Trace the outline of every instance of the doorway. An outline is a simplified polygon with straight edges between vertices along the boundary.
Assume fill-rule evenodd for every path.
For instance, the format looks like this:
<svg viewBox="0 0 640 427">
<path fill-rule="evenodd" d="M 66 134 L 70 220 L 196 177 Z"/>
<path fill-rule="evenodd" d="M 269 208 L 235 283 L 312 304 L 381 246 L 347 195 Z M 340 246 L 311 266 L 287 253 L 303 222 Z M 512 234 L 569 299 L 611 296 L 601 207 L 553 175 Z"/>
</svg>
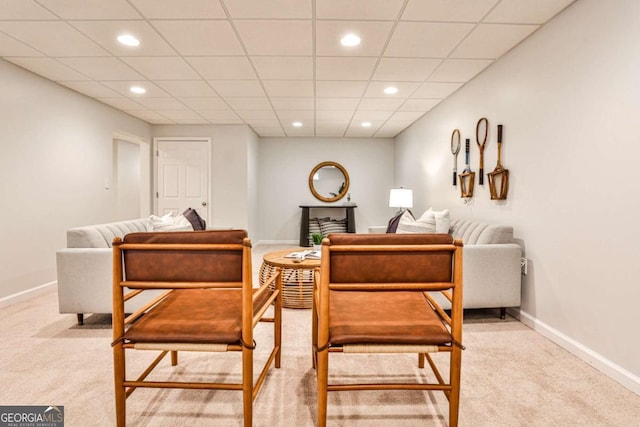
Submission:
<svg viewBox="0 0 640 427">
<path fill-rule="evenodd" d="M 190 207 L 196 210 L 205 221 L 210 222 L 209 211 L 209 192 L 211 153 L 211 138 L 192 138 L 158 137 L 153 139 L 156 151 L 156 185 L 155 210 L 156 214 L 161 216 L 170 212 L 179 213 Z"/>
<path fill-rule="evenodd" d="M 150 159 L 150 145 L 136 137 L 120 133 L 114 133 L 113 142 L 113 180 L 115 192 L 114 209 L 115 221 L 134 219 L 145 217 L 150 214 Z"/>
</svg>

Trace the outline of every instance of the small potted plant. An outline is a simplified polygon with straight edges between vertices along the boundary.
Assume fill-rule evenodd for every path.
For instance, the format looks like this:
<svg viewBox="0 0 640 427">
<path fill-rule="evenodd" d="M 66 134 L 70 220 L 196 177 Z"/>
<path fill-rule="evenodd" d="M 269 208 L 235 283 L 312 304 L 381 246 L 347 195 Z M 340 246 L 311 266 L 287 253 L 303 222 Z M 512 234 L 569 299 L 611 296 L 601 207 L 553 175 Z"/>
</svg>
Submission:
<svg viewBox="0 0 640 427">
<path fill-rule="evenodd" d="M 319 250 L 321 249 L 320 246 L 322 242 L 323 237 L 322 234 L 318 233 L 313 233 L 312 232 L 311 237 L 313 241 L 313 249 L 315 250 Z"/>
</svg>

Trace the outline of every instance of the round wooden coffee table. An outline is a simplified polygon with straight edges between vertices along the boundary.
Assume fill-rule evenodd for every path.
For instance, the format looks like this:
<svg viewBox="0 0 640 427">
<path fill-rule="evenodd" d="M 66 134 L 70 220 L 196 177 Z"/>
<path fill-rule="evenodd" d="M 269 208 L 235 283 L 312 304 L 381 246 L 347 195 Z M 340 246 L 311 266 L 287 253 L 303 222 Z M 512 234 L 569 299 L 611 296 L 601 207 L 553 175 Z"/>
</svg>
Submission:
<svg viewBox="0 0 640 427">
<path fill-rule="evenodd" d="M 263 258 L 263 263 L 260 270 L 259 281 L 261 285 L 268 279 L 278 266 L 282 269 L 282 281 L 283 285 L 282 296 L 283 307 L 290 308 L 312 308 L 314 272 L 315 269 L 320 267 L 320 260 L 316 259 L 306 259 L 299 263 L 294 262 L 294 258 L 286 258 L 285 256 L 293 252 L 308 250 L 308 248 L 293 248 L 289 249 L 276 251 L 265 254 Z"/>
</svg>

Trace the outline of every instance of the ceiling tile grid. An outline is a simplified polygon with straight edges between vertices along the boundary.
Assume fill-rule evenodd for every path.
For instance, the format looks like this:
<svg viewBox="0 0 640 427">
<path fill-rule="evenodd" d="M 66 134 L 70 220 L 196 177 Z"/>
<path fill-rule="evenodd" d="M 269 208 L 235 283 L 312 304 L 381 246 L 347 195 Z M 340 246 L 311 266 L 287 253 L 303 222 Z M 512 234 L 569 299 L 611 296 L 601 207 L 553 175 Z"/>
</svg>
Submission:
<svg viewBox="0 0 640 427">
<path fill-rule="evenodd" d="M 188 0 L 1 0 L 0 5 L 0 57 L 55 82 L 153 124 L 247 124 L 261 137 L 393 137 L 424 115 L 571 4 L 575 0 Z M 121 45 L 117 38 L 127 33 L 140 41 L 138 46 Z M 344 47 L 340 40 L 349 33 L 359 36 L 359 44 Z"/>
</svg>

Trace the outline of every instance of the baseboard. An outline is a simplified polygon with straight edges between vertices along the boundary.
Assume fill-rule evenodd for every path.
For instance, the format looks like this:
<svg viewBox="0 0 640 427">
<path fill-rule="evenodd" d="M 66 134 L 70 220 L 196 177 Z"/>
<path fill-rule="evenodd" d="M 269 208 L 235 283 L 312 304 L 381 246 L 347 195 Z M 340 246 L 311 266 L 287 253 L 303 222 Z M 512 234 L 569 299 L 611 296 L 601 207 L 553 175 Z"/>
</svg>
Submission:
<svg viewBox="0 0 640 427">
<path fill-rule="evenodd" d="M 630 390 L 640 396 L 640 378 L 587 347 L 541 321 L 537 319 L 528 313 L 517 309 L 508 309 L 509 314 L 518 319 L 524 324 L 542 335 L 592 366 L 607 376 Z"/>
<path fill-rule="evenodd" d="M 299 246 L 299 241 L 297 240 L 259 240 L 256 245 L 265 245 L 270 244 L 279 245 L 279 244 L 286 245 L 292 245 Z"/>
<path fill-rule="evenodd" d="M 57 285 L 57 281 L 53 281 L 48 283 L 16 293 L 2 298 L 0 298 L 0 308 L 2 308 L 14 304 L 18 302 L 24 301 L 39 295 L 45 292 L 51 286 Z"/>
</svg>

